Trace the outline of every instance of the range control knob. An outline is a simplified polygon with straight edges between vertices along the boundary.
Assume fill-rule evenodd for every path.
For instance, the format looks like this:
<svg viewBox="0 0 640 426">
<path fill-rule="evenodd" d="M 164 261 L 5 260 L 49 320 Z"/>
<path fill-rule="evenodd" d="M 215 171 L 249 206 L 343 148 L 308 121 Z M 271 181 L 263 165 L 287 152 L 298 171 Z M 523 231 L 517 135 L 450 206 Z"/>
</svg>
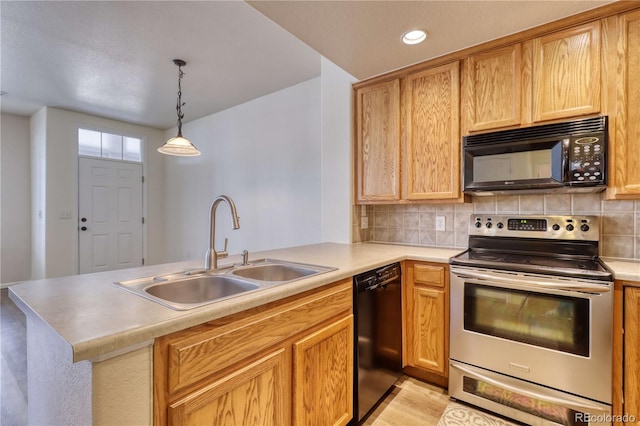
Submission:
<svg viewBox="0 0 640 426">
<path fill-rule="evenodd" d="M 481 222 L 477 221 L 479 222 L 475 222 L 475 226 L 476 228 L 480 228 L 482 226 Z"/>
<path fill-rule="evenodd" d="M 572 224 L 568 224 L 566 227 L 567 232 L 568 231 L 572 231 L 574 230 L 574 226 Z"/>
<path fill-rule="evenodd" d="M 492 223 L 491 222 L 487 222 L 486 225 L 486 227 L 490 229 L 492 227 Z"/>
<path fill-rule="evenodd" d="M 498 229 L 502 229 L 504 226 L 505 225 L 501 222 L 498 222 L 496 226 L 497 226 Z"/>
<path fill-rule="evenodd" d="M 590 229 L 589 225 L 585 224 L 584 224 L 582 225 L 581 225 L 580 229 L 582 230 L 580 231 L 586 232 L 590 230 Z"/>
<path fill-rule="evenodd" d="M 561 227 L 557 224 L 553 224 L 552 228 L 554 231 L 558 231 L 560 228 Z"/>
</svg>

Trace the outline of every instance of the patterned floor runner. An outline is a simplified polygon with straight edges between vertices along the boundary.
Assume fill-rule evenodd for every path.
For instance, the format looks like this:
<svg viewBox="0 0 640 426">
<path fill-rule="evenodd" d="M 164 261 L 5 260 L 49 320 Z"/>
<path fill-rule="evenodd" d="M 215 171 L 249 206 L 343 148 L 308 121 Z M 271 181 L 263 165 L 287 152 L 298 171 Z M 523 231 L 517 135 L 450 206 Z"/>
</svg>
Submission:
<svg viewBox="0 0 640 426">
<path fill-rule="evenodd" d="M 518 424 L 507 421 L 501 418 L 473 408 L 467 405 L 452 401 L 448 404 L 439 421 L 437 426 L 518 426 Z"/>
</svg>

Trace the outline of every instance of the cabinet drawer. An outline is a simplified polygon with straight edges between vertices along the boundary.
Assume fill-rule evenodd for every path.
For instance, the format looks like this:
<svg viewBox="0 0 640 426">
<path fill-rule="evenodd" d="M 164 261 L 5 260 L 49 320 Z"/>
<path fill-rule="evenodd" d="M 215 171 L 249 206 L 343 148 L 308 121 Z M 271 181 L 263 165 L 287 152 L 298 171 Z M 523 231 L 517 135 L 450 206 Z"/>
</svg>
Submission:
<svg viewBox="0 0 640 426">
<path fill-rule="evenodd" d="M 273 307 L 257 307 L 254 314 L 240 313 L 196 327 L 183 337 L 170 341 L 168 345 L 168 392 L 172 393 L 198 381 L 239 361 L 265 350 L 283 340 L 341 313 L 352 309 L 352 280 L 345 280 L 338 285 L 283 304 L 275 302 Z"/>
<path fill-rule="evenodd" d="M 414 282 L 418 284 L 424 284 L 432 286 L 444 287 L 445 283 L 445 267 L 441 266 L 437 266 L 420 264 L 415 263 L 414 268 Z"/>
</svg>

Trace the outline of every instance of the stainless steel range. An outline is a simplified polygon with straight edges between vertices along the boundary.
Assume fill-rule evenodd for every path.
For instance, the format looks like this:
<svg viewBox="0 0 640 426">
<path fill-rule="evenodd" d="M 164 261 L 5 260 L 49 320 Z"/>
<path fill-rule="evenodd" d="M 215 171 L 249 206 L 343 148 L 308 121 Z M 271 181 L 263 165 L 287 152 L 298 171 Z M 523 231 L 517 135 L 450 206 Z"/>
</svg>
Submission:
<svg viewBox="0 0 640 426">
<path fill-rule="evenodd" d="M 470 217 L 469 249 L 450 260 L 451 268 L 450 370 L 449 389 L 450 396 L 531 425 L 598 425 L 611 423 L 612 386 L 612 328 L 613 276 L 598 257 L 599 218 L 594 216 L 551 216 L 475 215 Z"/>
</svg>

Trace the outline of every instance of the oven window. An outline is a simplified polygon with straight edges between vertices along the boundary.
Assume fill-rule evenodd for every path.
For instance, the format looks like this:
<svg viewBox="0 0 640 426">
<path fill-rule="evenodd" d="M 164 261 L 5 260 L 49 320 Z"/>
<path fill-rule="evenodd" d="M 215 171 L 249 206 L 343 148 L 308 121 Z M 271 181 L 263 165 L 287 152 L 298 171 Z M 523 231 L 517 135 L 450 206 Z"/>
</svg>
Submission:
<svg viewBox="0 0 640 426">
<path fill-rule="evenodd" d="M 465 283 L 464 329 L 488 335 L 583 356 L 589 356 L 590 341 L 589 324 L 589 300 L 548 294 Z"/>
<path fill-rule="evenodd" d="M 463 391 L 470 394 L 483 398 L 502 405 L 520 410 L 538 417 L 543 418 L 556 424 L 571 426 L 588 425 L 585 415 L 564 406 L 543 401 L 520 394 L 497 386 L 486 382 L 465 376 L 463 379 Z"/>
</svg>

